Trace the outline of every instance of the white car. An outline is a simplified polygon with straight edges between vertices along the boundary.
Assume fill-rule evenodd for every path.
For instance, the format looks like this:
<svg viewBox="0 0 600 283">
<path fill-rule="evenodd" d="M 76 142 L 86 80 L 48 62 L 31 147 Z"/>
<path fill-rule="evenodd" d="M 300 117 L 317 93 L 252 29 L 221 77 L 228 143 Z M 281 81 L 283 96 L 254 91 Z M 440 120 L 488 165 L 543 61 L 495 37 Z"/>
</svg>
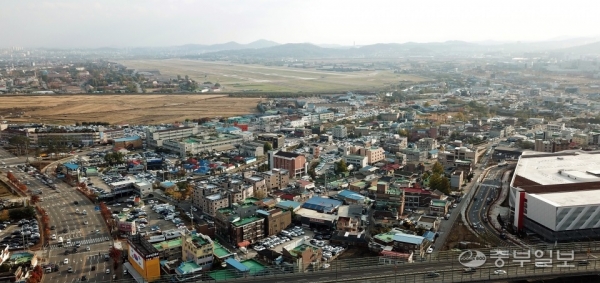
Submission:
<svg viewBox="0 0 600 283">
<path fill-rule="evenodd" d="M 106 269 L 105 273 L 108 274 L 110 274 L 110 269 Z"/>
<path fill-rule="evenodd" d="M 56 240 L 57 237 L 56 234 L 52 234 L 51 237 L 52 240 Z"/>
<path fill-rule="evenodd" d="M 493 274 L 496 275 L 505 275 L 508 273 L 504 270 L 495 270 Z"/>
<path fill-rule="evenodd" d="M 63 262 L 65 265 L 69 263 L 69 262 L 68 258 L 65 258 Z"/>
<path fill-rule="evenodd" d="M 429 247 L 426 251 L 426 253 L 432 253 L 433 252 L 433 248 L 431 247 Z"/>
</svg>

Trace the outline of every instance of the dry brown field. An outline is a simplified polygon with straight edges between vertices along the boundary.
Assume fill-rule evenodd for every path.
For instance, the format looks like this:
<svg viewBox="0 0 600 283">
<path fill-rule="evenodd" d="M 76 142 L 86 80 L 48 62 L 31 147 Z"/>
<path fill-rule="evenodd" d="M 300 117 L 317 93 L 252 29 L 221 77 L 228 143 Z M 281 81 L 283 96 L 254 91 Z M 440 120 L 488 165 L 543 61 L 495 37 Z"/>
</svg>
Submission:
<svg viewBox="0 0 600 283">
<path fill-rule="evenodd" d="M 76 95 L 54 96 L 8 96 L 0 97 L 0 119 L 12 122 L 40 122 L 52 124 L 73 124 L 77 122 L 89 122 L 96 121 L 114 124 L 155 124 L 181 122 L 187 119 L 194 119 L 219 116 L 228 117 L 252 113 L 256 112 L 256 108 L 259 98 L 235 98 L 224 95 L 166 95 Z M 16 115 L 22 111 L 23 115 Z"/>
</svg>

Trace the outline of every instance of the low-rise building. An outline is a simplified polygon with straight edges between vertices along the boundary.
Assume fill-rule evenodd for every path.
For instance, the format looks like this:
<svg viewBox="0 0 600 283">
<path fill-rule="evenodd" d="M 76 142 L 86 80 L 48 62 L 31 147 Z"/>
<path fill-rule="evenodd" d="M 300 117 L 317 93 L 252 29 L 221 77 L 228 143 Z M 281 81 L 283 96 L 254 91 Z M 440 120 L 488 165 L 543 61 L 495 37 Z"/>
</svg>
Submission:
<svg viewBox="0 0 600 283">
<path fill-rule="evenodd" d="M 349 165 L 351 164 L 352 165 L 356 168 L 360 168 L 364 167 L 368 165 L 368 159 L 366 156 L 356 155 L 346 155 L 343 157 L 345 162 Z"/>
<path fill-rule="evenodd" d="M 280 232 L 289 226 L 292 222 L 291 214 L 292 214 L 290 210 L 274 209 L 269 210 L 257 210 L 257 215 L 263 217 L 265 220 L 264 226 L 265 230 L 265 236 L 277 235 Z"/>
<path fill-rule="evenodd" d="M 211 268 L 214 261 L 214 247 L 213 242 L 211 238 L 195 231 L 190 231 L 192 232 L 184 234 L 182 244 L 182 260 L 187 261 L 191 261 L 203 268 L 201 269 L 207 270 Z"/>
<path fill-rule="evenodd" d="M 348 136 L 346 127 L 342 125 L 338 125 L 332 129 L 333 137 L 337 139 L 342 139 L 347 137 Z"/>
<path fill-rule="evenodd" d="M 450 202 L 449 202 L 445 200 L 431 200 L 429 208 L 429 215 L 433 216 L 444 217 L 447 215 L 449 210 Z"/>
<path fill-rule="evenodd" d="M 266 185 L 268 190 L 279 189 L 284 188 L 288 186 L 289 182 L 290 175 L 288 170 L 284 169 L 275 168 L 269 171 L 263 172 L 261 174 L 265 180 Z"/>
<path fill-rule="evenodd" d="M 284 169 L 288 171 L 291 178 L 296 177 L 300 177 L 307 174 L 308 170 L 307 166 L 308 164 L 304 155 L 291 152 L 279 151 L 270 151 L 269 154 L 270 163 L 271 170 L 276 169 Z"/>
</svg>

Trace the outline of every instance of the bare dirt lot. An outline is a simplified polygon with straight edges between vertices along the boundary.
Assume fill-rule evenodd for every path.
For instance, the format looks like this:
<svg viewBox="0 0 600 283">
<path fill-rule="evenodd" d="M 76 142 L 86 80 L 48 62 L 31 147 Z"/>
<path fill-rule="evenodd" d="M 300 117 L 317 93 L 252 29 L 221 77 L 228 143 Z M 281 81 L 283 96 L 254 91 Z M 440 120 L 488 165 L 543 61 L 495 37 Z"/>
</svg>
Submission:
<svg viewBox="0 0 600 283">
<path fill-rule="evenodd" d="M 40 122 L 54 124 L 73 124 L 77 122 L 89 122 L 94 121 L 107 122 L 113 124 L 149 124 L 172 123 L 178 121 L 183 122 L 186 118 L 195 119 L 206 117 L 228 117 L 246 114 L 255 112 L 259 98 L 235 98 L 222 95 L 166 95 L 81 95 L 59 96 L 12 96 L 0 97 L 0 115 L 2 119 L 11 122 Z M 24 112 L 19 117 L 15 114 L 20 112 Z"/>
<path fill-rule="evenodd" d="M 205 82 L 220 83 L 224 91 L 231 92 L 254 91 L 273 92 L 313 92 L 336 91 L 350 91 L 355 90 L 374 91 L 384 89 L 390 85 L 396 85 L 402 82 L 421 82 L 429 79 L 409 74 L 398 74 L 390 70 L 375 70 L 351 72 L 342 72 L 324 71 L 313 68 L 294 68 L 278 66 L 267 66 L 255 64 L 239 64 L 228 62 L 219 62 L 195 60 L 168 59 L 164 60 L 131 60 L 118 62 L 130 68 L 134 68 L 139 71 L 150 70 L 159 70 L 163 79 L 174 78 L 178 75 L 187 75 L 200 83 Z"/>
</svg>

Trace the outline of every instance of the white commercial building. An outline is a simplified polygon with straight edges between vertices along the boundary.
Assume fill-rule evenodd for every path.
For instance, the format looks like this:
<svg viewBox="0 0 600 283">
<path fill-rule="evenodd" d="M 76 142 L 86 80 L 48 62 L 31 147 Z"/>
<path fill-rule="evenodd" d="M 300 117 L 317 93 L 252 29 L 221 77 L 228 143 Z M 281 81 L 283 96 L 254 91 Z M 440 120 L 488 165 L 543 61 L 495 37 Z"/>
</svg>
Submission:
<svg viewBox="0 0 600 283">
<path fill-rule="evenodd" d="M 346 127 L 342 125 L 338 125 L 332 129 L 333 137 L 336 138 L 342 139 L 347 137 L 347 129 Z"/>
<path fill-rule="evenodd" d="M 509 202 L 511 216 L 509 220 L 515 229 L 523 231 L 534 232 L 547 241 L 570 241 L 600 239 L 600 214 L 600 151 L 584 151 L 570 150 L 556 153 L 524 152 L 517 164 L 513 178 L 510 183 Z"/>
</svg>

